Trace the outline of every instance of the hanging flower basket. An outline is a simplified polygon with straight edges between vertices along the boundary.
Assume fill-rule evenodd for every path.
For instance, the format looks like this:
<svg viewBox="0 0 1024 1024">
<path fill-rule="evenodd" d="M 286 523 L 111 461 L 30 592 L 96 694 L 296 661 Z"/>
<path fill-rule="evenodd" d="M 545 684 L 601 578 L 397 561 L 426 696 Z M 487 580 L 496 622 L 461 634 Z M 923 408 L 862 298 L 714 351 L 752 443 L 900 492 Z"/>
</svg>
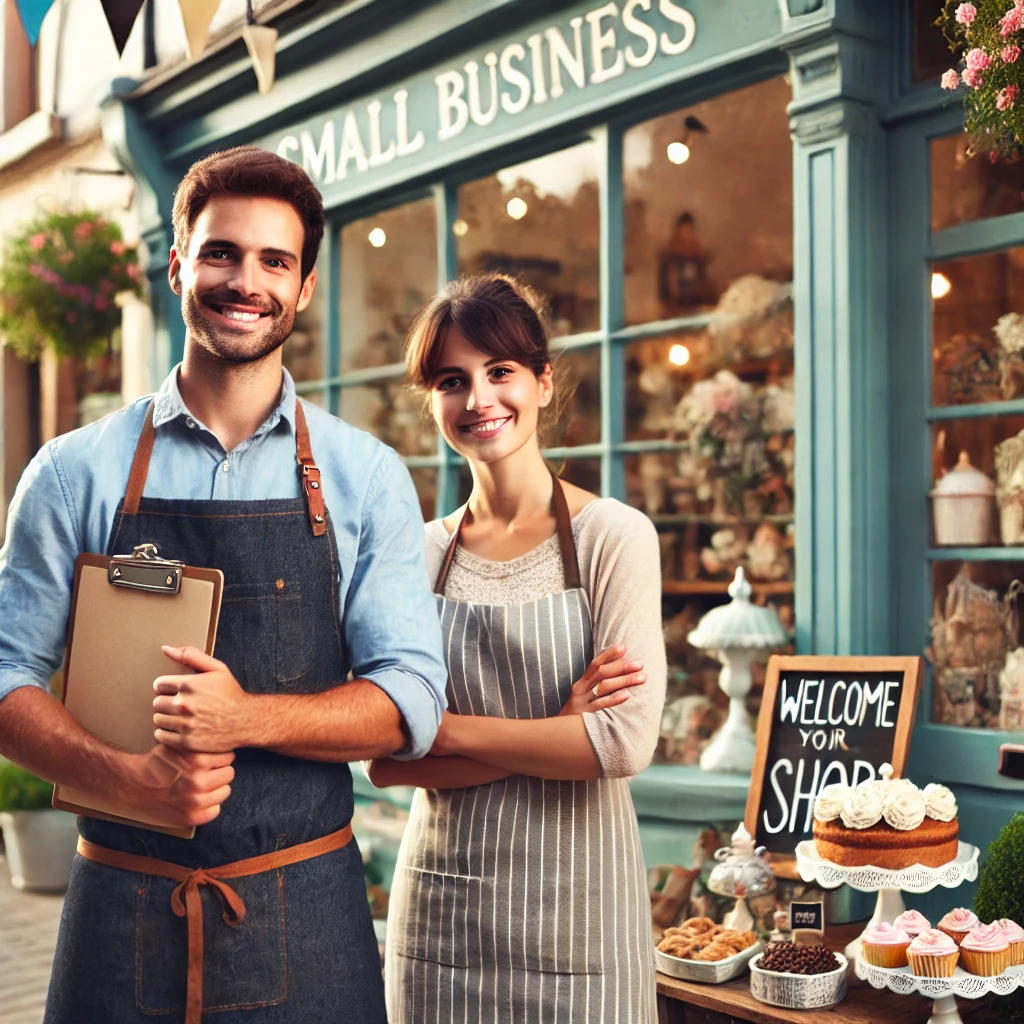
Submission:
<svg viewBox="0 0 1024 1024">
<path fill-rule="evenodd" d="M 946 71 L 941 82 L 943 89 L 962 91 L 964 104 L 964 125 L 970 141 L 969 155 L 986 152 L 993 163 L 1001 158 L 1011 162 L 1019 159 L 1024 132 L 1024 0 L 978 0 L 975 4 L 948 0 L 936 24 L 943 30 L 952 50 L 963 55 L 958 68 Z"/>
<path fill-rule="evenodd" d="M 36 359 L 48 344 L 58 355 L 82 358 L 107 348 L 122 316 L 114 298 L 121 292 L 141 293 L 137 248 L 125 244 L 119 226 L 90 211 L 62 211 L 39 216 L 21 234 L 8 238 L 0 265 L 0 338 L 24 358 Z"/>
</svg>

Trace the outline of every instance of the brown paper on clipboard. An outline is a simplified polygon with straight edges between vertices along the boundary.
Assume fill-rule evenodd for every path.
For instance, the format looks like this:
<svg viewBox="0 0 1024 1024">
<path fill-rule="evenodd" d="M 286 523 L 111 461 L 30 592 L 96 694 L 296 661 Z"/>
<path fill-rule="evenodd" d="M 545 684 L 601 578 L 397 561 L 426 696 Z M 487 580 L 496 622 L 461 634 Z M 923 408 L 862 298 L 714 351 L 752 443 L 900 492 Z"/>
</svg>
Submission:
<svg viewBox="0 0 1024 1024">
<path fill-rule="evenodd" d="M 145 592 L 111 584 L 108 580 L 109 557 L 85 553 L 76 562 L 64 677 L 64 705 L 74 718 L 92 734 L 112 746 L 133 753 L 144 753 L 155 746 L 153 716 L 154 680 L 161 675 L 188 672 L 161 652 L 161 645 L 192 646 L 213 654 L 223 588 L 223 574 L 218 570 L 183 566 L 179 594 Z M 146 828 L 190 839 L 196 830 L 166 823 L 156 814 L 149 816 L 65 784 L 54 788 L 53 806 L 62 810 Z"/>
</svg>

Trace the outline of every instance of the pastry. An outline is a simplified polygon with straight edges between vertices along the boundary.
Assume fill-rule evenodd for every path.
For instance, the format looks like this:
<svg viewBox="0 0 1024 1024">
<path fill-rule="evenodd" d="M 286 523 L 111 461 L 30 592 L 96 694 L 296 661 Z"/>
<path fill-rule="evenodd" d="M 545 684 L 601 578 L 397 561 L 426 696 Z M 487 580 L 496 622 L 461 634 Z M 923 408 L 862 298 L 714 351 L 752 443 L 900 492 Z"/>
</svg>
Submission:
<svg viewBox="0 0 1024 1024">
<path fill-rule="evenodd" d="M 937 929 L 930 929 L 921 933 L 912 940 L 907 951 L 909 965 L 914 975 L 922 977 L 949 977 L 953 976 L 960 954 L 957 944 L 948 934 Z"/>
<path fill-rule="evenodd" d="M 657 945 L 657 950 L 674 957 L 702 962 L 715 962 L 731 957 L 755 944 L 758 937 L 751 931 L 741 932 L 724 928 L 708 918 L 690 918 L 677 926 L 666 929 Z"/>
<path fill-rule="evenodd" d="M 915 910 L 907 910 L 898 916 L 893 923 L 894 927 L 901 929 L 909 935 L 912 939 L 922 932 L 931 929 L 931 923 L 921 914 Z"/>
<path fill-rule="evenodd" d="M 898 968 L 908 966 L 907 950 L 911 942 L 911 937 L 901 929 L 887 923 L 881 923 L 865 930 L 861 937 L 860 955 L 867 963 L 884 968 Z"/>
<path fill-rule="evenodd" d="M 958 827 L 956 803 L 952 793 L 944 786 L 930 785 L 923 792 L 908 779 L 892 779 L 892 766 L 882 765 L 882 779 L 866 781 L 854 788 L 838 785 L 827 786 L 819 795 L 814 806 L 813 836 L 817 853 L 824 859 L 843 866 L 872 866 L 884 869 L 901 869 L 917 864 L 936 868 L 956 858 L 958 850 Z"/>
<path fill-rule="evenodd" d="M 944 916 L 938 923 L 937 928 L 949 935 L 959 946 L 963 938 L 973 929 L 980 926 L 980 921 L 973 912 L 965 908 L 956 908 Z"/>
<path fill-rule="evenodd" d="M 1009 919 L 1005 918 L 992 922 L 1002 928 L 1003 932 L 1009 943 L 1009 956 L 1011 965 L 1024 965 L 1024 931 L 1019 924 Z"/>
<path fill-rule="evenodd" d="M 1009 943 L 1003 928 L 997 924 L 977 926 L 960 941 L 960 965 L 971 974 L 986 976 L 995 976 L 1003 973 L 1010 962 Z"/>
</svg>

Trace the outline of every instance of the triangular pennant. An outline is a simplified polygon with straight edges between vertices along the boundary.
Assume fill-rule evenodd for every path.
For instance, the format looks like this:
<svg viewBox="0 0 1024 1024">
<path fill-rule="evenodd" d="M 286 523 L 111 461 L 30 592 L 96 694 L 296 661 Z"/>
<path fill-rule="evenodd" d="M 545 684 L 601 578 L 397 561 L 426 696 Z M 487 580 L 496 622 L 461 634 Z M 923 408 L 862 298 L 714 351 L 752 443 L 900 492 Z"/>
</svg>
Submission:
<svg viewBox="0 0 1024 1024">
<path fill-rule="evenodd" d="M 258 84 L 258 90 L 262 95 L 271 92 L 275 78 L 275 59 L 278 30 L 267 26 L 252 24 L 245 24 L 242 29 L 242 35 L 252 60 Z"/>
<path fill-rule="evenodd" d="M 43 21 L 54 0 L 17 0 L 17 5 L 25 31 L 31 45 L 35 46 L 38 40 Z"/>
<path fill-rule="evenodd" d="M 219 5 L 219 0 L 178 0 L 186 35 L 188 56 L 192 61 L 200 58 L 206 47 L 208 30 Z"/>
<path fill-rule="evenodd" d="M 102 7 L 119 54 L 123 54 L 124 49 L 144 0 L 101 0 Z"/>
</svg>

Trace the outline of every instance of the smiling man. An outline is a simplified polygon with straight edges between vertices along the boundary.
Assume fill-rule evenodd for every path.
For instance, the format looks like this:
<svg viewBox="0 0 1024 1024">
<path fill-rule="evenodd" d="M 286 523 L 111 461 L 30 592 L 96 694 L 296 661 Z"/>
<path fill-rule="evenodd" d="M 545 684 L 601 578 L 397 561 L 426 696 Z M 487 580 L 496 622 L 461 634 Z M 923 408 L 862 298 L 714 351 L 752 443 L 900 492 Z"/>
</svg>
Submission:
<svg viewBox="0 0 1024 1024">
<path fill-rule="evenodd" d="M 48 1024 L 198 1022 L 215 1010 L 218 1024 L 384 1024 L 383 990 L 359 852 L 351 835 L 352 783 L 347 761 L 387 756 L 418 758 L 430 748 L 443 710 L 445 680 L 439 625 L 423 562 L 422 519 L 409 475 L 391 449 L 298 398 L 282 363 L 282 346 L 313 295 L 324 217 L 320 195 L 300 167 L 261 150 L 246 148 L 215 154 L 192 167 L 176 192 L 169 274 L 187 329 L 184 359 L 153 396 L 45 446 L 24 473 L 11 508 L 6 546 L 0 552 L 0 752 L 47 779 L 86 788 L 139 808 L 157 806 L 182 824 L 198 826 L 192 841 L 91 818 L 79 818 L 81 839 L 63 915 L 45 1019 Z M 155 681 L 153 751 L 139 756 L 110 748 L 82 729 L 45 688 L 61 661 L 76 554 L 82 551 L 128 554 L 139 543 L 156 543 L 161 556 L 224 571 L 225 587 L 215 660 L 192 649 L 164 649 L 183 670 Z"/>
</svg>

